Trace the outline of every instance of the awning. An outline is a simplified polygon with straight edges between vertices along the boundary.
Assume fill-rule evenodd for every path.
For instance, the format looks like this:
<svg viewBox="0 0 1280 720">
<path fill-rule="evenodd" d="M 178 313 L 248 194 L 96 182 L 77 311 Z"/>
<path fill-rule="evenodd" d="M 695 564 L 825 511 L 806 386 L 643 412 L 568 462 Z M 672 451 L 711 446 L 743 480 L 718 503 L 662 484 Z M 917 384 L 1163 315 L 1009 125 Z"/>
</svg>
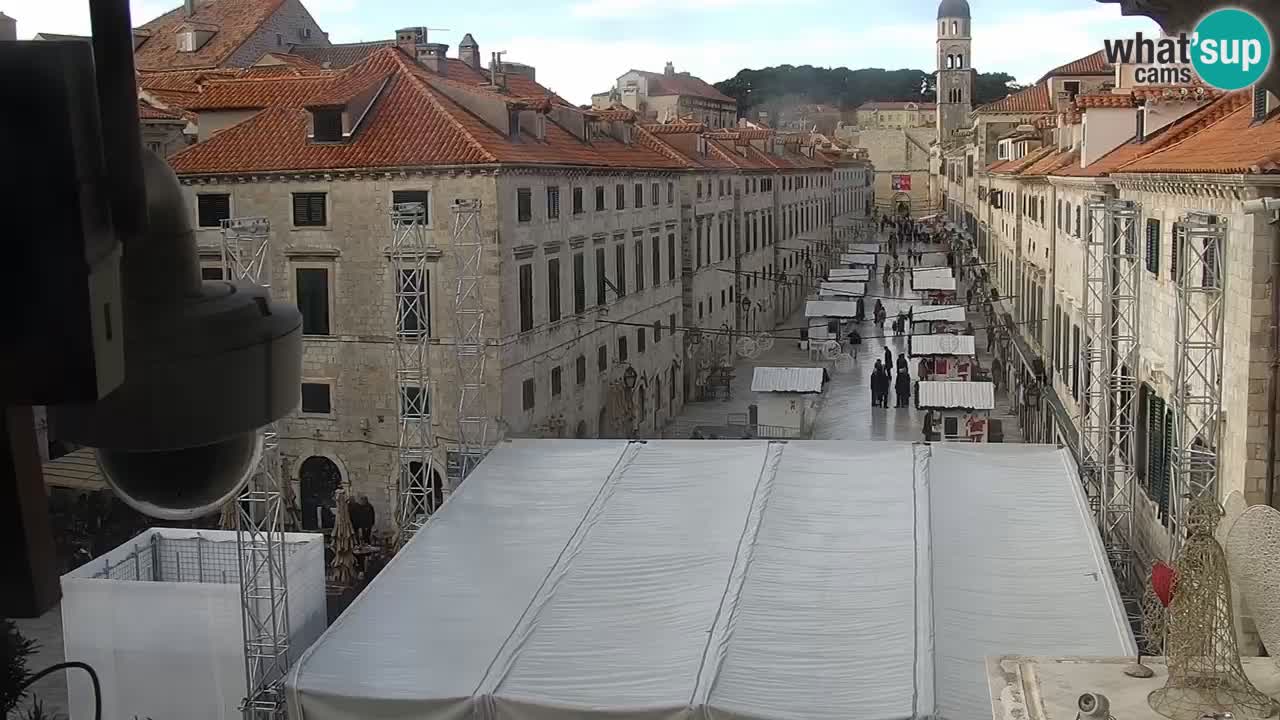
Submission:
<svg viewBox="0 0 1280 720">
<path fill-rule="evenodd" d="M 92 448 L 80 448 L 59 458 L 45 462 L 43 466 L 43 477 L 46 486 L 90 492 L 106 489 L 108 486 L 100 470 L 96 457 L 96 451 Z"/>
<path fill-rule="evenodd" d="M 919 408 L 990 410 L 995 408 L 994 385 L 990 382 L 934 381 L 919 381 L 917 395 Z"/>
</svg>

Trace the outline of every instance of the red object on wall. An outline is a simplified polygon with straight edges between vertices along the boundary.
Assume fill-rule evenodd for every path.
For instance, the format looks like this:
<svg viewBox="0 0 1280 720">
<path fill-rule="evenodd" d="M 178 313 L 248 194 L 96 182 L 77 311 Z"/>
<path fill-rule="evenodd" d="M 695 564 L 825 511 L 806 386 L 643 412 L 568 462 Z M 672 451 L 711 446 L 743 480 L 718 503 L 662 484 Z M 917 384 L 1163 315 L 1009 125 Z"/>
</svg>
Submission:
<svg viewBox="0 0 1280 720">
<path fill-rule="evenodd" d="M 1151 580 L 1153 589 L 1163 605 L 1167 608 L 1170 604 L 1177 584 L 1177 573 L 1173 568 L 1162 562 L 1157 562 L 1153 567 Z"/>
</svg>

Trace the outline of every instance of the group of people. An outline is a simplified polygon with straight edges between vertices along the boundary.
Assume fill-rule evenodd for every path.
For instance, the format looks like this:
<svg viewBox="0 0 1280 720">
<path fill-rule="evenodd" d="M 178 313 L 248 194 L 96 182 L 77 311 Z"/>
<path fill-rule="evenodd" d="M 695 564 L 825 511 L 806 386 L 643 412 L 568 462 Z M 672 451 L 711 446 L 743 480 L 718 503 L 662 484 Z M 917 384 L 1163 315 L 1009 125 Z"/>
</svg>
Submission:
<svg viewBox="0 0 1280 720">
<path fill-rule="evenodd" d="M 892 351 L 887 346 L 884 350 L 884 361 L 877 360 L 871 376 L 872 407 L 887 408 L 891 388 L 896 395 L 894 408 L 909 408 L 912 385 L 907 358 L 902 352 L 897 355 L 896 367 Z"/>
</svg>

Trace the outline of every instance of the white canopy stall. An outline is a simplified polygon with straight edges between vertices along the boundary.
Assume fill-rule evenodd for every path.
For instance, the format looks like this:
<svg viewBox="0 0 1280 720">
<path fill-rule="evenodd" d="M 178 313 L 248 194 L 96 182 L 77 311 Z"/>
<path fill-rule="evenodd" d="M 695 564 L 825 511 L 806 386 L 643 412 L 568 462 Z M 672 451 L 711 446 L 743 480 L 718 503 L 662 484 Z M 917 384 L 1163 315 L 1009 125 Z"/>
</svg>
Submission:
<svg viewBox="0 0 1280 720">
<path fill-rule="evenodd" d="M 841 298 L 848 299 L 855 299 L 865 295 L 866 282 L 842 281 L 821 281 L 819 289 L 820 293 L 820 297 L 837 299 Z"/>
<path fill-rule="evenodd" d="M 925 365 L 929 368 L 928 379 L 936 380 L 970 381 L 974 374 L 974 359 L 976 354 L 975 339 L 972 335 L 945 334 L 913 335 L 908 337 L 908 352 L 910 356 L 924 359 L 918 377 L 925 378 Z"/>
<path fill-rule="evenodd" d="M 845 247 L 846 252 L 860 254 L 874 254 L 879 253 L 882 249 L 881 244 L 873 242 L 868 243 L 866 242 L 859 243 L 854 241 L 853 243 L 847 243 Z"/>
<path fill-rule="evenodd" d="M 852 281 L 865 282 L 869 280 L 870 272 L 867 268 L 832 268 L 828 270 L 828 279 L 835 281 Z"/>
<path fill-rule="evenodd" d="M 990 382 L 920 381 L 917 385 L 916 401 L 918 408 L 930 411 L 926 414 L 925 423 L 936 438 L 944 442 L 962 442 L 985 443 L 988 436 L 990 411 L 995 407 L 994 385 Z"/>
<path fill-rule="evenodd" d="M 991 716 L 984 658 L 999 654 L 1125 656 L 1136 652 L 1121 602 L 1068 451 L 1049 446 L 928 445 L 895 442 L 534 440 L 501 443 L 322 637 L 294 663 L 285 684 L 289 715 L 296 720 L 366 720 L 370 718 L 513 720 L 678 720 L 682 718 L 860 720 L 935 718 L 966 720 Z"/>
<path fill-rule="evenodd" d="M 840 263 L 847 266 L 853 266 L 854 269 L 874 267 L 877 263 L 877 255 L 873 253 L 846 253 L 841 255 Z"/>
<path fill-rule="evenodd" d="M 966 321 L 966 307 L 961 305 L 915 305 L 912 310 L 912 332 L 924 334 L 939 334 L 962 327 Z"/>
</svg>

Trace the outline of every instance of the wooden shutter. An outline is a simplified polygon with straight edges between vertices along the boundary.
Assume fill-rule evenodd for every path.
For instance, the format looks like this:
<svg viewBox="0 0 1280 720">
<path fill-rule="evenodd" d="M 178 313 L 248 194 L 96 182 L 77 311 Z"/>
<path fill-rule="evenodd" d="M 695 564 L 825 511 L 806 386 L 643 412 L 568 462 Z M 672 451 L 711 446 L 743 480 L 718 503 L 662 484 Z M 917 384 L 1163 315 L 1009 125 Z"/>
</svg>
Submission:
<svg viewBox="0 0 1280 720">
<path fill-rule="evenodd" d="M 1171 235 L 1171 259 L 1170 266 L 1171 278 L 1175 283 L 1180 282 L 1180 269 L 1179 260 L 1180 246 L 1185 230 L 1181 223 L 1174 223 Z"/>
<path fill-rule="evenodd" d="M 1160 221 L 1155 219 L 1148 219 L 1146 229 L 1146 269 L 1152 273 L 1158 275 L 1159 271 L 1160 237 Z"/>
</svg>

